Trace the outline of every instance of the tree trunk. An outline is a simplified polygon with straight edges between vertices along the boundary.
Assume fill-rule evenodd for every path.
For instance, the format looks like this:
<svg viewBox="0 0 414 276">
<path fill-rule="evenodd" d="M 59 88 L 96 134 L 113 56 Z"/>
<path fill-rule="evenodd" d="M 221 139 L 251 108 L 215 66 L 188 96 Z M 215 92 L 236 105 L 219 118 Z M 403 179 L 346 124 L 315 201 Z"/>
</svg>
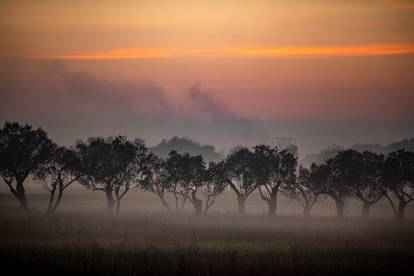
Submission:
<svg viewBox="0 0 414 276">
<path fill-rule="evenodd" d="M 106 189 L 105 194 L 106 194 L 107 204 L 106 210 L 109 212 L 112 211 L 114 206 L 115 202 L 112 191 L 112 189 Z"/>
<path fill-rule="evenodd" d="M 116 214 L 119 215 L 120 211 L 120 203 L 121 199 L 117 199 L 116 202 Z"/>
<path fill-rule="evenodd" d="M 207 213 L 210 207 L 207 205 L 206 205 L 203 212 L 203 215 L 207 215 Z"/>
<path fill-rule="evenodd" d="M 192 193 L 192 197 L 191 201 L 193 205 L 195 210 L 195 214 L 198 215 L 202 213 L 202 200 L 198 199 L 196 196 L 195 192 Z"/>
<path fill-rule="evenodd" d="M 268 202 L 268 216 L 270 217 L 274 217 L 276 213 L 277 207 L 277 194 L 278 190 L 276 189 L 272 189 L 270 196 L 270 200 L 266 202 Z"/>
<path fill-rule="evenodd" d="M 239 215 L 245 215 L 245 198 L 242 196 L 238 196 L 238 209 Z"/>
<path fill-rule="evenodd" d="M 20 205 L 20 208 L 27 211 L 29 209 L 28 206 L 27 200 L 25 192 L 25 189 L 23 185 L 23 182 L 17 182 L 16 185 L 16 196 L 19 201 Z"/>
<path fill-rule="evenodd" d="M 64 189 L 63 184 L 64 183 L 60 183 L 59 186 L 58 192 L 58 196 L 56 200 L 52 209 L 52 212 L 55 212 L 61 201 L 63 194 Z"/>
<path fill-rule="evenodd" d="M 344 201 L 341 199 L 335 199 L 337 211 L 337 214 L 338 218 L 342 219 L 344 216 Z"/>
<path fill-rule="evenodd" d="M 370 208 L 372 204 L 368 202 L 364 202 L 363 204 L 362 211 L 362 216 L 363 218 L 367 218 L 368 217 L 370 212 Z"/>
<path fill-rule="evenodd" d="M 400 220 L 404 220 L 405 218 L 405 211 L 407 204 L 406 202 L 402 200 L 402 201 L 399 202 L 398 210 L 396 214 L 396 219 Z"/>
<path fill-rule="evenodd" d="M 207 213 L 209 209 L 213 204 L 215 199 L 214 196 L 209 195 L 206 200 L 206 202 L 204 210 L 203 215 L 207 215 Z"/>
<path fill-rule="evenodd" d="M 179 207 L 178 197 L 176 193 L 174 191 L 175 205 L 175 212 L 178 213 L 178 205 Z"/>
<path fill-rule="evenodd" d="M 181 204 L 178 210 L 180 213 L 184 207 L 187 200 L 188 195 L 186 196 L 184 196 L 183 195 Z"/>
<path fill-rule="evenodd" d="M 56 187 L 52 187 L 54 188 L 50 191 L 50 196 L 48 204 L 47 213 L 51 213 L 52 212 L 52 208 L 54 200 L 56 189 Z"/>
<path fill-rule="evenodd" d="M 159 197 L 161 201 L 163 206 L 170 212 L 171 210 L 169 205 L 166 201 L 162 195 L 158 194 Z"/>
<path fill-rule="evenodd" d="M 306 204 L 304 207 L 304 208 L 303 212 L 304 216 L 308 217 L 310 214 L 311 209 L 311 205 L 310 204 Z"/>
<path fill-rule="evenodd" d="M 202 201 L 200 200 L 193 202 L 193 205 L 195 210 L 195 214 L 199 215 L 200 214 L 202 213 Z"/>
</svg>

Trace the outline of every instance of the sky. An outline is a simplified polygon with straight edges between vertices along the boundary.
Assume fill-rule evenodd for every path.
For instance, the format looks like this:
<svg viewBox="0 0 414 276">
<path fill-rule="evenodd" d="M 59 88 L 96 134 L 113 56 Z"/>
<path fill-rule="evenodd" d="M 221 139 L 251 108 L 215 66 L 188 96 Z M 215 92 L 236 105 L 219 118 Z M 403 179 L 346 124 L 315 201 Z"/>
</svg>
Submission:
<svg viewBox="0 0 414 276">
<path fill-rule="evenodd" d="M 372 142 L 387 143 L 414 135 L 414 1 L 407 0 L 325 1 L 318 0 L 244 1 L 227 0 L 195 1 L 0 1 L 0 121 L 12 120 L 44 127 L 58 143 L 69 145 L 77 138 L 122 134 L 145 139 L 149 145 L 174 135 L 188 136 L 203 143 L 214 144 L 219 150 L 238 144 L 271 143 L 273 137 L 295 137 L 302 154 L 317 151 L 331 144 L 351 145 L 357 143 Z"/>
</svg>

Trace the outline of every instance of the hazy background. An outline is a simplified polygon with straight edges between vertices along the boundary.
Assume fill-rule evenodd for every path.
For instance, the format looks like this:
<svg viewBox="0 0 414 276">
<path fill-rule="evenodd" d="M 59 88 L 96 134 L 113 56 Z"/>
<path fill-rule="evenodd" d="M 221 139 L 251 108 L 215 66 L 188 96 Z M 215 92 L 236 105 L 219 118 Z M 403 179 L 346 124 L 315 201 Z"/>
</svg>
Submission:
<svg viewBox="0 0 414 276">
<path fill-rule="evenodd" d="M 347 145 L 372 142 L 385 144 L 414 136 L 414 77 L 414 6 L 412 1 L 384 0 L 356 1 L 214 1 L 182 1 L 175 3 L 168 1 L 87 1 L 0 1 L 0 121 L 12 120 L 44 127 L 58 143 L 69 145 L 77 138 L 122 134 L 145 139 L 150 146 L 173 136 L 188 136 L 201 143 L 214 145 L 217 151 L 226 150 L 237 144 L 271 143 L 271 136 L 296 137 L 301 157 L 332 144 Z"/>
<path fill-rule="evenodd" d="M 163 156 L 173 147 L 194 154 L 202 153 L 207 160 L 219 160 L 233 146 L 240 144 L 272 143 L 272 137 L 296 137 L 300 162 L 323 161 L 340 148 L 368 149 L 384 153 L 404 147 L 414 151 L 414 0 L 408 0 L 183 0 L 179 1 L 93 0 L 58 1 L 54 0 L 0 0 L 0 125 L 7 120 L 43 127 L 57 144 L 71 145 L 79 138 L 119 135 L 144 138 L 151 151 Z M 33 273 L 51 274 L 166 275 L 264 275 L 402 274 L 412 269 L 414 247 L 413 234 L 414 203 L 407 206 L 407 221 L 396 224 L 392 208 L 384 199 L 372 206 L 369 220 L 360 219 L 361 202 L 354 199 L 345 200 L 345 220 L 336 219 L 335 202 L 325 197 L 313 207 L 310 219 L 302 216 L 302 206 L 279 193 L 276 219 L 267 218 L 267 205 L 256 191 L 246 201 L 246 216 L 238 216 L 236 194 L 227 189 L 216 200 L 207 216 L 194 216 L 194 210 L 188 202 L 182 214 L 166 213 L 157 195 L 131 189 L 122 200 L 120 218 L 105 211 L 105 193 L 90 191 L 77 184 L 70 186 L 64 194 L 56 216 L 45 216 L 49 194 L 37 183 L 27 178 L 27 191 L 30 213 L 20 212 L 17 201 L 0 179 L 0 266 L 22 274 Z M 173 201 L 172 194 L 166 194 L 167 201 Z"/>
</svg>

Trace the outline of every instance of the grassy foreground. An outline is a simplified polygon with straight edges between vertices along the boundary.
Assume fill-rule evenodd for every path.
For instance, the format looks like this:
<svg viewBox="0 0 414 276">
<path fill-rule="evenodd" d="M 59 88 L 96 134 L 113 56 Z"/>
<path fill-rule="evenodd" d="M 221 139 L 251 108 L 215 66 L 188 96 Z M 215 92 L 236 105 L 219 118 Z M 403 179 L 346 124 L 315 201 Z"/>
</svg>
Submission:
<svg viewBox="0 0 414 276">
<path fill-rule="evenodd" d="M 284 217 L 270 218 L 258 216 L 241 217 L 228 215 L 197 217 L 190 215 L 170 216 L 164 213 L 153 213 L 117 216 L 96 212 L 80 212 L 73 214 L 66 213 L 50 216 L 40 213 L 27 214 L 10 210 L 0 214 L 0 264 L 3 269 L 17 273 L 25 272 L 51 274 L 150 275 L 221 275 L 225 274 L 250 275 L 282 275 L 383 274 L 410 274 L 414 260 L 414 224 L 410 221 L 400 224 L 388 219 L 363 221 L 355 218 L 339 221 L 333 218 L 312 217 L 307 219 L 299 217 Z"/>
</svg>

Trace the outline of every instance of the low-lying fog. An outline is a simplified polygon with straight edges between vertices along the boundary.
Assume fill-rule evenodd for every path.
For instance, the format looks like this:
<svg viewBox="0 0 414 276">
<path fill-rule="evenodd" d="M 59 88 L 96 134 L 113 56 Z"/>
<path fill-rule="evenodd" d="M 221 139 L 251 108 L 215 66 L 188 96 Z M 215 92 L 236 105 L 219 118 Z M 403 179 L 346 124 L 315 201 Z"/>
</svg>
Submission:
<svg viewBox="0 0 414 276">
<path fill-rule="evenodd" d="M 105 211 L 106 204 L 105 193 L 98 191 L 89 191 L 78 188 L 72 188 L 65 192 L 60 206 L 57 211 L 57 214 L 62 213 L 96 212 L 100 213 Z M 121 203 L 121 216 L 127 214 L 158 213 L 168 213 L 162 205 L 158 197 L 154 194 L 142 191 L 130 191 L 123 199 Z M 226 191 L 217 198 L 214 204 L 208 211 L 209 215 L 237 215 L 237 199 L 234 193 L 230 191 Z M 283 195 L 279 195 L 278 200 L 277 215 L 284 216 L 301 216 L 303 211 L 302 207 L 297 201 L 290 199 Z M 28 196 L 29 206 L 33 212 L 45 212 L 47 207 L 48 199 L 48 193 L 39 189 L 33 188 L 28 190 Z M 251 215 L 266 216 L 268 209 L 266 202 L 262 200 L 258 192 L 254 192 L 246 201 L 246 214 Z M 327 197 L 325 198 L 320 198 L 319 202 L 314 206 L 311 212 L 311 216 L 320 217 L 336 217 L 336 209 L 334 201 Z M 370 213 L 370 217 L 375 218 L 380 218 L 393 219 L 393 212 L 391 206 L 384 198 L 372 206 Z M 345 205 L 345 217 L 360 217 L 362 205 L 360 201 L 353 199 L 347 199 Z M 18 203 L 13 196 L 3 189 L 0 193 L 0 209 L 4 210 L 18 208 Z M 414 204 L 409 204 L 406 211 L 407 219 L 414 218 Z M 185 214 L 192 214 L 195 210 L 188 201 L 182 211 Z M 174 199 L 172 195 L 167 194 L 166 197 L 172 208 Z"/>
</svg>

